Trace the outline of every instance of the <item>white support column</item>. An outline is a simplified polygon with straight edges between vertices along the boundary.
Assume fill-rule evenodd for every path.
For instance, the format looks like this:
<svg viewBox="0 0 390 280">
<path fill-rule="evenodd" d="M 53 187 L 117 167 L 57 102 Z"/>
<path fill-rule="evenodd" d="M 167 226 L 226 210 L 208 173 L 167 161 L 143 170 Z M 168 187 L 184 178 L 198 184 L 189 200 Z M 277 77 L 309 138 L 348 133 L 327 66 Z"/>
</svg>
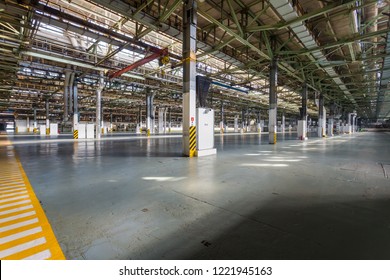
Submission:
<svg viewBox="0 0 390 280">
<path fill-rule="evenodd" d="M 283 111 L 282 117 L 281 130 L 281 131 L 284 135 L 285 132 L 285 115 Z"/>
<path fill-rule="evenodd" d="M 352 113 L 349 113 L 348 116 L 348 122 L 347 129 L 347 133 L 350 134 L 352 133 L 352 124 L 351 126 L 352 120 Z"/>
<path fill-rule="evenodd" d="M 142 123 L 142 108 L 140 105 L 139 110 L 137 121 L 136 130 L 136 134 L 140 134 L 141 133 Z"/>
<path fill-rule="evenodd" d="M 301 116 L 301 120 L 298 121 L 297 128 L 298 139 L 302 140 L 306 140 L 307 138 L 308 125 L 307 118 L 307 99 L 308 95 L 307 90 L 307 86 L 306 81 L 303 85 L 302 90 L 302 101 Z"/>
<path fill-rule="evenodd" d="M 164 132 L 164 116 L 165 108 L 158 108 L 158 132 L 159 134 L 163 134 Z"/>
<path fill-rule="evenodd" d="M 356 131 L 355 120 L 356 122 L 356 114 L 353 114 L 352 121 L 352 133 L 355 133 Z"/>
<path fill-rule="evenodd" d="M 105 131 L 104 116 L 104 104 L 105 103 L 101 104 L 101 126 L 100 131 L 101 129 L 101 134 L 105 134 L 106 133 Z"/>
<path fill-rule="evenodd" d="M 225 131 L 224 126 L 224 105 L 223 101 L 221 101 L 220 112 L 220 114 L 221 120 L 219 125 L 220 129 L 220 133 L 224 133 L 225 132 L 224 129 Z"/>
<path fill-rule="evenodd" d="M 197 39 L 196 37 L 197 19 L 197 0 L 184 0 L 183 7 L 183 61 L 183 143 L 183 155 L 191 157 L 196 156 L 196 147 L 189 146 L 192 144 L 190 137 L 190 127 L 196 131 L 196 126 L 197 122 L 196 117 L 196 46 Z"/>
<path fill-rule="evenodd" d="M 172 116 L 171 114 L 172 108 L 169 108 L 168 119 L 168 133 L 171 133 L 172 125 Z"/>
<path fill-rule="evenodd" d="M 78 123 L 78 113 L 74 113 L 73 116 L 73 127 L 74 139 L 78 139 L 79 121 Z M 77 131 L 77 134 L 74 133 Z"/>
<path fill-rule="evenodd" d="M 318 137 L 319 137 L 323 138 L 321 137 L 325 136 L 324 118 L 324 98 L 322 94 L 320 94 L 319 99 L 319 103 L 318 120 L 318 128 L 317 133 L 318 131 Z"/>
<path fill-rule="evenodd" d="M 334 135 L 333 132 L 334 120 L 333 118 L 329 118 L 328 121 L 328 129 L 327 133 L 328 137 L 332 137 Z"/>
<path fill-rule="evenodd" d="M 73 72 L 71 76 L 72 78 L 73 76 L 72 82 L 73 80 L 73 84 L 71 84 L 72 88 L 73 96 L 73 127 L 74 139 L 78 139 L 79 123 L 78 101 L 78 92 L 77 83 L 78 85 L 77 76 L 76 78 Z"/>
<path fill-rule="evenodd" d="M 333 102 L 330 106 L 329 117 L 328 121 L 328 125 L 327 136 L 329 137 L 333 137 L 334 135 L 334 128 L 333 130 L 334 124 L 334 119 L 335 105 Z"/>
<path fill-rule="evenodd" d="M 323 132 L 322 137 L 326 137 L 327 131 L 326 132 L 327 125 L 326 110 L 325 106 L 323 106 L 323 110 L 322 123 L 322 129 L 323 127 L 322 134 Z"/>
<path fill-rule="evenodd" d="M 220 121 L 219 125 L 220 133 L 222 133 L 223 135 L 224 131 L 224 125 L 222 121 Z"/>
<path fill-rule="evenodd" d="M 239 128 L 238 127 L 238 122 L 239 116 L 237 115 L 235 115 L 234 120 L 234 132 L 236 132 L 237 133 Z"/>
<path fill-rule="evenodd" d="M 153 102 L 152 112 L 151 119 L 151 134 L 155 134 L 156 132 L 156 106 L 155 107 Z"/>
<path fill-rule="evenodd" d="M 111 111 L 110 113 L 110 133 L 114 132 L 113 131 L 113 115 Z"/>
<path fill-rule="evenodd" d="M 269 144 L 276 144 L 277 140 L 277 91 L 276 93 L 277 85 L 277 59 L 274 57 L 271 62 L 270 71 L 270 76 L 269 80 L 270 84 L 269 97 L 269 122 L 268 126 L 269 132 Z"/>
<path fill-rule="evenodd" d="M 33 111 L 34 111 L 34 115 L 33 128 L 33 132 L 36 133 L 37 133 L 38 126 L 37 125 L 37 117 L 36 108 L 34 108 Z"/>
<path fill-rule="evenodd" d="M 102 71 L 100 74 L 98 88 L 97 86 L 96 93 L 96 131 L 95 133 L 96 139 L 100 139 L 101 137 L 102 117 L 101 99 L 102 91 L 104 87 L 104 77 Z"/>
<path fill-rule="evenodd" d="M 168 108 L 166 107 L 164 108 L 163 119 L 163 133 L 166 134 L 167 132 L 167 116 Z"/>
<path fill-rule="evenodd" d="M 50 117 L 49 113 L 50 115 L 49 108 L 49 100 L 47 100 L 45 101 L 46 109 L 46 135 L 50 135 L 50 118 L 49 115 Z"/>
<path fill-rule="evenodd" d="M 261 112 L 259 111 L 257 118 L 257 131 L 260 135 L 262 131 L 261 122 Z"/>
<path fill-rule="evenodd" d="M 147 135 L 154 134 L 154 111 L 153 100 L 155 95 L 156 94 L 149 89 L 151 88 L 146 88 L 146 127 Z"/>
<path fill-rule="evenodd" d="M 27 133 L 31 132 L 30 131 L 30 120 L 28 116 L 26 120 Z"/>
<path fill-rule="evenodd" d="M 246 112 L 243 108 L 242 110 L 241 117 L 241 128 L 240 132 L 243 133 L 246 131 Z"/>
</svg>

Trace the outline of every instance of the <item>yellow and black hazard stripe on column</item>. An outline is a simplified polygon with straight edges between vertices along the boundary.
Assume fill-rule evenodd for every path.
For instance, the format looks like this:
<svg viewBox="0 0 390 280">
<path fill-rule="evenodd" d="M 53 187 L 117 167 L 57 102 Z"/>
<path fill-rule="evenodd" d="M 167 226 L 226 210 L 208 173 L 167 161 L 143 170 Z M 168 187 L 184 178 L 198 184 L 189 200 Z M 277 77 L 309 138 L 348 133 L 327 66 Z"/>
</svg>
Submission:
<svg viewBox="0 0 390 280">
<path fill-rule="evenodd" d="M 189 157 L 191 157 L 195 156 L 196 152 L 196 126 L 190 126 L 189 131 Z"/>
<path fill-rule="evenodd" d="M 78 139 L 78 130 L 74 130 L 73 134 L 73 138 L 76 139 Z"/>
<path fill-rule="evenodd" d="M 29 260 L 57 259 L 65 259 L 64 255 L 58 243 L 44 212 L 32 188 L 20 162 L 17 158 L 14 151 L 10 143 L 1 142 L 0 145 L 0 175 L 0 259 L 5 260 L 9 259 L 14 260 L 22 259 Z"/>
</svg>

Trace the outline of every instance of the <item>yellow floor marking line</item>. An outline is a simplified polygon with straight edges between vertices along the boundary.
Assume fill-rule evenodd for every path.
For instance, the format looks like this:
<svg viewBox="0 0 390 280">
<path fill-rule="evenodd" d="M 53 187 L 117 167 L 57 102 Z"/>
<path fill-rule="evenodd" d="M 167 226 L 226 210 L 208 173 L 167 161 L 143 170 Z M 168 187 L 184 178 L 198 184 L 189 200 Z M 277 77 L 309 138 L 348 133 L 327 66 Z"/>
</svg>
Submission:
<svg viewBox="0 0 390 280">
<path fill-rule="evenodd" d="M 39 202 L 19 160 L 16 156 L 12 145 L 9 141 L 1 140 L 0 143 L 0 259 L 4 260 L 9 259 L 17 260 L 18 259 L 36 260 L 49 259 L 65 259 L 64 255 L 42 208 Z"/>
</svg>

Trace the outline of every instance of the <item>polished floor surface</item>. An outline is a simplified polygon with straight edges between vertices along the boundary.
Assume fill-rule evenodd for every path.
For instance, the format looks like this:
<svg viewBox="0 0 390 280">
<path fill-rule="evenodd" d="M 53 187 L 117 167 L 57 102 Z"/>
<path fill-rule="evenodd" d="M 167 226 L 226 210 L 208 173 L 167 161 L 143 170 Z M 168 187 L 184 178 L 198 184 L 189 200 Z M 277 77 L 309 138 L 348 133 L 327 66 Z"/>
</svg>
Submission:
<svg viewBox="0 0 390 280">
<path fill-rule="evenodd" d="M 390 251 L 390 133 L 370 133 L 366 132 L 323 139 L 312 138 L 304 142 L 296 140 L 296 134 L 281 135 L 276 145 L 268 145 L 268 135 L 233 135 L 215 136 L 217 155 L 200 158 L 181 157 L 181 138 L 176 136 L 165 138 L 110 137 L 100 141 L 46 141 L 38 141 L 39 137 L 20 137 L 10 138 L 66 257 L 70 259 L 390 259 Z"/>
</svg>

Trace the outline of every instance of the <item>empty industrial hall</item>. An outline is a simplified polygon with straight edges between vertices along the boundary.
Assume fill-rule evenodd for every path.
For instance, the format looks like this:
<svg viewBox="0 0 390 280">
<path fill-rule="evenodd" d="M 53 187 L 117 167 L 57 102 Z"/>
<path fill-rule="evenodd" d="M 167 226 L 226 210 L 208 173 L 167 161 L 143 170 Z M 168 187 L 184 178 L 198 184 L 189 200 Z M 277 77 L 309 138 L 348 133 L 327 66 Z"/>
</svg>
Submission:
<svg viewBox="0 0 390 280">
<path fill-rule="evenodd" d="M 0 0 L 0 260 L 322 260 L 390 260 L 390 2 L 384 0 L 17 0 Z"/>
</svg>

